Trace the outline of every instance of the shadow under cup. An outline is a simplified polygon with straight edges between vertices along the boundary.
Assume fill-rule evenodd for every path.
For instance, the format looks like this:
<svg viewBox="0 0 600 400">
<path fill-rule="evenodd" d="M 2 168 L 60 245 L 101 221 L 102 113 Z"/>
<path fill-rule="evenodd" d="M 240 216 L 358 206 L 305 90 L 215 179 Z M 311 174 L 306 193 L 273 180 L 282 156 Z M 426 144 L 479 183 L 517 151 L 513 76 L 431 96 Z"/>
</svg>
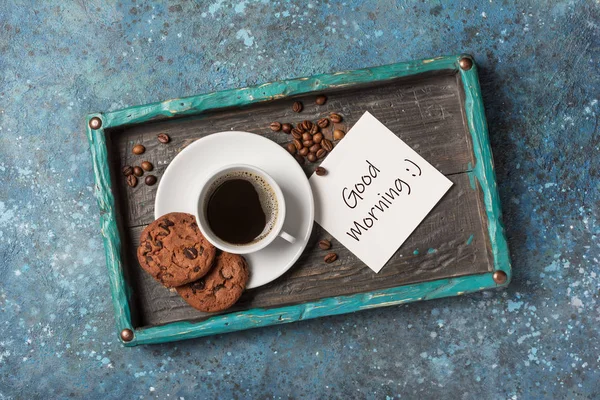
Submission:
<svg viewBox="0 0 600 400">
<path fill-rule="evenodd" d="M 198 200 L 197 221 L 201 231 L 208 240 L 219 249 L 233 253 L 243 254 L 257 251 L 269 244 L 279 233 L 281 229 L 285 212 L 284 200 L 280 189 L 271 177 L 263 171 L 255 167 L 242 165 L 238 165 L 224 168 L 212 175 L 203 186 Z M 249 241 L 242 243 L 231 243 L 214 232 L 223 232 L 229 230 L 242 229 L 241 224 L 235 225 L 238 218 L 247 220 L 247 213 L 257 213 L 256 206 L 256 193 L 258 197 L 258 201 L 265 217 L 265 222 L 262 231 Z M 219 189 L 221 201 L 225 203 L 222 208 L 231 210 L 231 214 L 226 216 L 227 226 L 212 227 L 208 213 L 209 205 L 214 208 L 215 204 L 210 202 Z M 227 191 L 223 192 L 224 188 L 235 186 L 233 182 L 244 181 L 252 185 L 255 193 L 250 190 L 241 195 L 249 198 L 241 198 L 239 193 L 236 197 L 226 197 Z M 223 186 L 229 182 L 230 186 Z M 250 206 L 254 203 L 254 207 Z"/>
</svg>

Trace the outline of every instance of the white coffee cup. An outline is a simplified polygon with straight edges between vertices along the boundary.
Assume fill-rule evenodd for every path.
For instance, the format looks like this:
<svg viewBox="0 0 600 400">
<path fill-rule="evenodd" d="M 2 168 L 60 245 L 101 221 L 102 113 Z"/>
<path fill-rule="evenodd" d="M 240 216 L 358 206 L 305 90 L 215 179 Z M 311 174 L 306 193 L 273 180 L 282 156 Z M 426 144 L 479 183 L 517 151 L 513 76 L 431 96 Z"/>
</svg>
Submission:
<svg viewBox="0 0 600 400">
<path fill-rule="evenodd" d="M 294 243 L 297 239 L 282 230 L 286 212 L 285 200 L 280 188 L 273 178 L 264 171 L 254 166 L 242 164 L 234 164 L 225 166 L 213 172 L 204 183 L 198 197 L 195 217 L 200 230 L 207 240 L 216 247 L 227 252 L 237 254 L 246 254 L 255 252 L 264 248 L 279 236 L 289 242 Z M 261 205 L 267 218 L 267 223 L 262 233 L 254 240 L 245 244 L 235 244 L 227 242 L 215 234 L 211 228 L 207 216 L 207 207 L 213 192 L 227 180 L 244 178 L 254 184 L 257 182 L 266 183 L 264 190 L 271 190 L 270 204 L 268 208 L 261 200 Z"/>
</svg>

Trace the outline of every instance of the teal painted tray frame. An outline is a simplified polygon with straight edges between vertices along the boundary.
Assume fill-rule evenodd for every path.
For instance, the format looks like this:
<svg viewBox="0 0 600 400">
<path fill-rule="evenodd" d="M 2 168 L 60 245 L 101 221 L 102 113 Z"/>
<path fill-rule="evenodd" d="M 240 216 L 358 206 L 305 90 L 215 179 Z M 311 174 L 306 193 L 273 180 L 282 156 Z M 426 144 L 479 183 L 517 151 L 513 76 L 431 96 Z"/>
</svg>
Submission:
<svg viewBox="0 0 600 400">
<path fill-rule="evenodd" d="M 133 332 L 133 340 L 126 341 L 119 337 L 125 346 L 168 342 L 279 324 L 411 302 L 459 295 L 508 285 L 511 277 L 511 267 L 507 244 L 501 220 L 500 200 L 498 195 L 491 150 L 476 66 L 470 55 L 457 55 L 399 63 L 383 66 L 289 80 L 171 100 L 104 113 L 89 114 L 86 120 L 87 132 L 93 164 L 102 233 L 118 333 L 128 329 Z M 256 309 L 215 316 L 200 322 L 176 322 L 161 326 L 135 328 L 132 323 L 130 308 L 131 291 L 124 277 L 121 253 L 121 239 L 118 230 L 109 169 L 105 130 L 126 125 L 145 123 L 153 120 L 197 115 L 215 108 L 236 107 L 333 88 L 387 80 L 437 70 L 453 70 L 461 75 L 464 88 L 466 118 L 473 144 L 475 163 L 468 173 L 473 183 L 478 182 L 483 194 L 494 265 L 492 272 L 407 285 L 365 293 L 327 298 L 312 302 L 270 309 Z"/>
</svg>

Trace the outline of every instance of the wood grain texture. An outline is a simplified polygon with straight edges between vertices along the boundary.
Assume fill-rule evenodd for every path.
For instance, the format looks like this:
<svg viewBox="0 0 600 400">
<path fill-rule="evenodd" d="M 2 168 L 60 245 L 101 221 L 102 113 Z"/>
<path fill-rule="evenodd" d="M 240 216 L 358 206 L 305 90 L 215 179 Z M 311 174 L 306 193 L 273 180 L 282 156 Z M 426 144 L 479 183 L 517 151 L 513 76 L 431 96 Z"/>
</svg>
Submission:
<svg viewBox="0 0 600 400">
<path fill-rule="evenodd" d="M 320 250 L 316 244 L 323 238 L 331 239 L 330 235 L 316 224 L 306 250 L 291 270 L 282 277 L 265 286 L 247 291 L 235 307 L 227 311 L 228 313 L 256 308 L 268 308 L 314 301 L 325 297 L 356 294 L 413 283 L 491 271 L 491 261 L 488 249 L 486 232 L 480 221 L 477 191 L 473 189 L 466 173 L 449 176 L 454 183 L 452 188 L 379 273 L 375 273 L 333 239 L 333 249 L 340 257 L 333 264 L 325 264 L 322 257 L 329 252 Z M 132 244 L 128 252 L 131 280 L 137 303 L 138 321 L 139 326 L 151 326 L 175 321 L 203 319 L 210 315 L 194 310 L 176 294 L 163 287 L 139 267 L 135 255 L 142 227 L 129 228 L 127 241 Z"/>
<path fill-rule="evenodd" d="M 292 137 L 281 132 L 272 133 L 268 125 L 273 121 L 296 123 L 306 119 L 316 121 L 334 111 L 343 115 L 343 121 L 324 129 L 325 136 L 331 139 L 333 129 L 349 130 L 366 110 L 371 113 L 444 174 L 449 175 L 467 171 L 474 161 L 467 129 L 465 125 L 460 98 L 460 91 L 455 74 L 446 73 L 398 79 L 372 86 L 360 86 L 325 91 L 329 101 L 323 106 L 316 106 L 314 95 L 255 104 L 242 108 L 210 111 L 199 117 L 172 120 L 133 126 L 114 132 L 110 141 L 111 152 L 114 157 L 112 168 L 116 172 L 115 183 L 126 196 L 122 196 L 120 205 L 126 226 L 131 227 L 150 223 L 154 218 L 154 197 L 157 186 L 149 187 L 142 184 L 133 189 L 127 187 L 120 170 L 125 165 L 139 165 L 145 160 L 152 162 L 156 169 L 152 172 L 159 178 L 176 154 L 195 140 L 215 132 L 233 130 L 247 131 L 263 135 L 284 146 Z M 167 133 L 173 140 L 167 145 L 159 143 L 155 137 L 160 133 Z M 304 103 L 304 110 L 299 114 L 291 110 L 292 102 L 298 99 Z M 143 155 L 133 155 L 131 149 L 138 142 L 147 148 Z M 311 173 L 316 164 L 305 165 L 306 174 Z"/>
</svg>

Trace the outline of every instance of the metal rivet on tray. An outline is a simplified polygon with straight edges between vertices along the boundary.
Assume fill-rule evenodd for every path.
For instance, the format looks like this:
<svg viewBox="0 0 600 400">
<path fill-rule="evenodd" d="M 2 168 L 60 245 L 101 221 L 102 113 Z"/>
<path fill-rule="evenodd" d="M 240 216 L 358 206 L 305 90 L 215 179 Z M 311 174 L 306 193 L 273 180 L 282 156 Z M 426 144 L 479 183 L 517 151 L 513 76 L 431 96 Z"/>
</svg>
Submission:
<svg viewBox="0 0 600 400">
<path fill-rule="evenodd" d="M 473 65 L 473 61 L 471 58 L 467 57 L 463 57 L 463 58 L 459 60 L 459 64 L 461 69 L 467 71 L 471 69 Z"/>
<path fill-rule="evenodd" d="M 102 120 L 98 117 L 94 117 L 90 119 L 89 124 L 90 128 L 95 130 L 99 129 L 102 125 Z"/>
<path fill-rule="evenodd" d="M 130 342 L 134 338 L 134 334 L 132 330 L 128 329 L 123 329 L 120 334 L 121 339 L 126 342 Z"/>
<path fill-rule="evenodd" d="M 498 270 L 493 273 L 493 279 L 496 284 L 504 284 L 507 280 L 507 275 L 504 271 Z"/>
</svg>

